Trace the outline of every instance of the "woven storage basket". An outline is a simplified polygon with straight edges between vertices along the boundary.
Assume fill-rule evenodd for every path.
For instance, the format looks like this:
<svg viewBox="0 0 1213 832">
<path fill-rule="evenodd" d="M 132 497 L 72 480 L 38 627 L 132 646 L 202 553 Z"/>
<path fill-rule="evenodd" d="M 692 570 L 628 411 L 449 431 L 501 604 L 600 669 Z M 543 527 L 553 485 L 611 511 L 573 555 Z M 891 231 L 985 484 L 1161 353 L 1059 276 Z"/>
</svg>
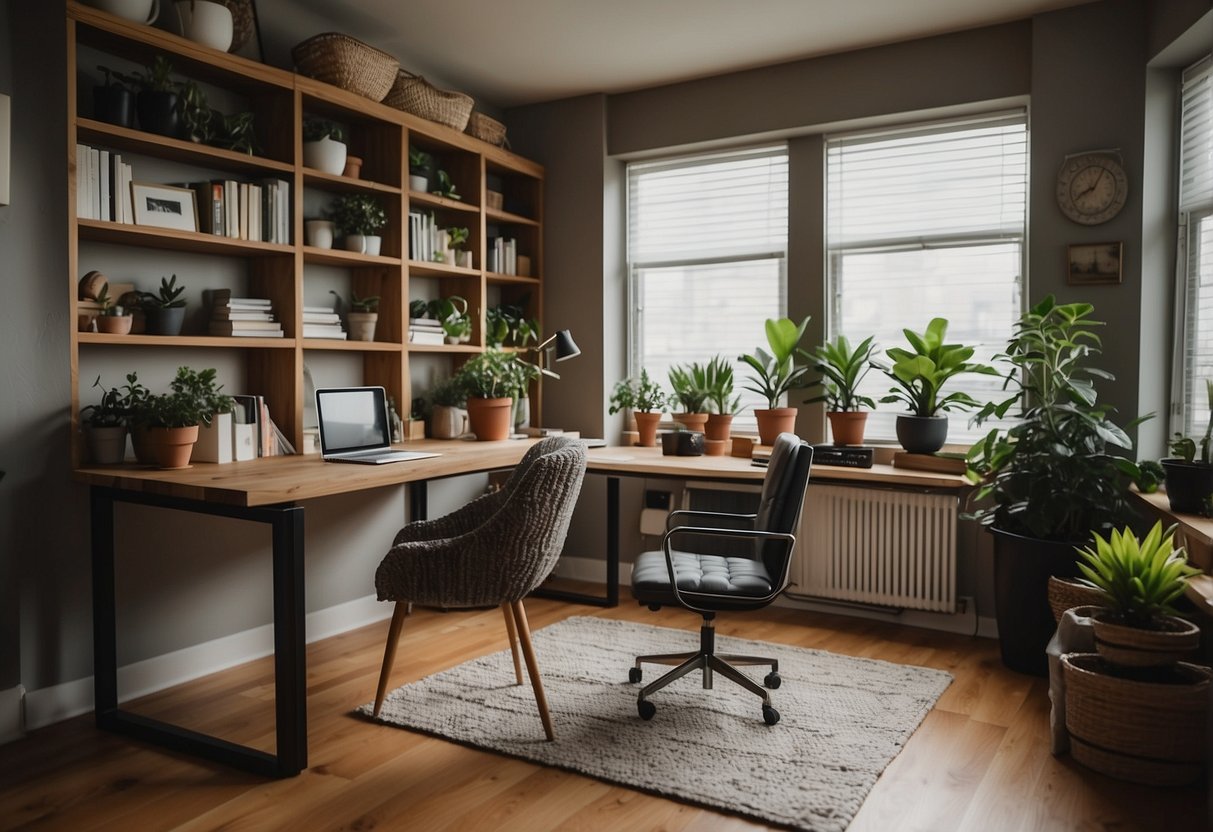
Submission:
<svg viewBox="0 0 1213 832">
<path fill-rule="evenodd" d="M 1047 586 L 1047 597 L 1054 619 L 1059 622 L 1062 614 L 1068 609 L 1079 606 L 1101 606 L 1106 600 L 1105 596 L 1098 590 L 1078 583 L 1073 579 L 1066 579 L 1050 575 Z"/>
<path fill-rule="evenodd" d="M 461 132 L 466 128 L 474 102 L 471 97 L 459 92 L 440 90 L 421 77 L 401 68 L 382 103 L 428 120 L 438 122 Z"/>
<path fill-rule="evenodd" d="M 473 111 L 470 116 L 465 132 L 476 138 L 499 147 L 505 146 L 506 141 L 506 128 L 504 124 L 482 113 Z"/>
<path fill-rule="evenodd" d="M 391 88 L 400 63 L 390 55 L 349 36 L 331 32 L 317 35 L 298 44 L 292 50 L 292 56 L 299 72 L 375 101 L 382 101 Z"/>
<path fill-rule="evenodd" d="M 1065 681 L 1065 725 L 1071 736 L 1073 757 L 1089 767 L 1117 778 L 1158 785 L 1178 785 L 1195 779 L 1201 772 L 1206 755 L 1208 705 L 1210 670 L 1184 662 L 1175 665 L 1175 675 L 1182 683 L 1147 682 L 1109 675 L 1109 666 L 1097 654 L 1071 653 L 1061 657 Z"/>
</svg>

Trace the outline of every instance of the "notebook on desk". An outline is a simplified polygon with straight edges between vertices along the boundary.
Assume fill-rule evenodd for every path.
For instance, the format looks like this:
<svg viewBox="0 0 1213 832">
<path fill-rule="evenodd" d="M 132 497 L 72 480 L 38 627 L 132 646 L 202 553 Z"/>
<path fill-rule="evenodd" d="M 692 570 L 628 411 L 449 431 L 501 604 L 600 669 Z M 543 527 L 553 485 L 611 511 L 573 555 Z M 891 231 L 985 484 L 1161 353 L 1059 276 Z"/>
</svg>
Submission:
<svg viewBox="0 0 1213 832">
<path fill-rule="evenodd" d="M 390 433 L 386 395 L 383 387 L 354 387 L 350 388 L 321 388 L 316 390 L 316 408 L 322 457 L 324 461 L 369 464 L 383 464 L 439 456 L 435 453 L 393 450 L 390 444 Z"/>
</svg>

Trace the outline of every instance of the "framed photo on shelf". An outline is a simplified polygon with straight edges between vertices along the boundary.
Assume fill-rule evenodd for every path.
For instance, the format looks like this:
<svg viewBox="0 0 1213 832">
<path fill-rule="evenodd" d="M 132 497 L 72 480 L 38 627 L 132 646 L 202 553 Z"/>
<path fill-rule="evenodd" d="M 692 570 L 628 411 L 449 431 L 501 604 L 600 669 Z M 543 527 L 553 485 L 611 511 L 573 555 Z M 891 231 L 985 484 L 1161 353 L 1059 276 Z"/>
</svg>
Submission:
<svg viewBox="0 0 1213 832">
<path fill-rule="evenodd" d="M 131 183 L 134 208 L 134 219 L 136 224 L 185 231 L 198 231 L 194 190 L 162 184 Z"/>
<path fill-rule="evenodd" d="M 1072 244 L 1068 246 L 1067 265 L 1068 283 L 1074 285 L 1118 284 L 1122 282 L 1122 241 L 1085 244 Z"/>
</svg>

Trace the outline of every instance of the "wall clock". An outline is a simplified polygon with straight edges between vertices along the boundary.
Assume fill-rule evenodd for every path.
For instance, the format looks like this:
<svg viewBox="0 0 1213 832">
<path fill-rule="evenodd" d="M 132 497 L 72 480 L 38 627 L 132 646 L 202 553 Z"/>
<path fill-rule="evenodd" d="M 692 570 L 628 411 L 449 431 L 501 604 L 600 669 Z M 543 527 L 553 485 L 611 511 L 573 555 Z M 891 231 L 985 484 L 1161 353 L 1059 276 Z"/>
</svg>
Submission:
<svg viewBox="0 0 1213 832">
<path fill-rule="evenodd" d="M 1120 212 L 1126 203 L 1128 192 L 1128 179 L 1118 153 L 1106 151 L 1097 151 L 1072 155 L 1065 159 L 1057 175 L 1056 196 L 1059 207 L 1068 218 L 1083 225 L 1096 225 L 1110 220 Z"/>
</svg>

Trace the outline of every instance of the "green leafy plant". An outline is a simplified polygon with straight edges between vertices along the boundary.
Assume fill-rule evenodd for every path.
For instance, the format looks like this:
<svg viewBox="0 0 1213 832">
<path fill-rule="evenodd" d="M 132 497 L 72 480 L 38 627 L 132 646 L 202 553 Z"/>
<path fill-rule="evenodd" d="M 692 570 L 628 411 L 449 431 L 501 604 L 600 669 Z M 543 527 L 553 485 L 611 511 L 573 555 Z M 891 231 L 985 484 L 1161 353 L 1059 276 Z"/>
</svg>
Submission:
<svg viewBox="0 0 1213 832">
<path fill-rule="evenodd" d="M 217 137 L 217 143 L 221 146 L 234 151 L 251 155 L 257 152 L 258 144 L 254 128 L 254 112 L 241 112 L 223 116 L 223 134 Z"/>
<path fill-rule="evenodd" d="M 337 226 L 341 234 L 372 235 L 385 226 L 387 221 L 387 215 L 379 200 L 369 194 L 355 193 L 342 196 L 335 200 L 331 208 L 326 214 Z"/>
<path fill-rule="evenodd" d="M 1197 442 L 1177 432 L 1169 444 L 1169 450 L 1175 456 L 1189 463 L 1197 462 L 1210 465 L 1213 452 L 1211 448 L 1211 439 L 1213 439 L 1213 418 L 1209 423 L 1203 436 L 1199 441 L 1199 459 L 1197 455 Z M 1213 380 L 1206 380 L 1206 390 L 1209 406 L 1213 411 Z"/>
<path fill-rule="evenodd" d="M 100 314 L 104 316 L 124 316 L 128 313 L 125 307 L 117 303 L 108 293 L 109 288 L 108 283 L 103 283 L 96 299 L 101 308 Z"/>
<path fill-rule="evenodd" d="M 519 371 L 517 366 L 519 359 L 513 354 L 490 348 L 472 357 L 457 371 L 456 376 L 466 391 L 468 397 L 485 398 L 499 398 L 512 396 L 518 385 Z"/>
<path fill-rule="evenodd" d="M 415 175 L 419 175 L 428 177 L 434 166 L 435 162 L 433 155 L 414 146 L 410 145 L 408 149 L 408 155 L 410 172 Z"/>
<path fill-rule="evenodd" d="M 733 396 L 734 384 L 734 371 L 732 363 L 718 355 L 709 361 L 705 369 L 705 384 L 708 395 L 708 400 L 715 413 L 725 415 L 734 415 L 741 409 L 740 396 Z"/>
<path fill-rule="evenodd" d="M 456 187 L 449 175 L 445 170 L 440 169 L 436 171 L 437 182 L 432 189 L 432 193 L 447 198 L 455 200 L 460 200 L 463 198 L 457 192 Z"/>
<path fill-rule="evenodd" d="M 185 289 L 184 285 L 178 286 L 175 273 L 170 280 L 162 277 L 160 286 L 157 292 L 139 292 L 140 305 L 143 309 L 148 310 L 180 308 L 186 306 L 186 300 L 181 297 Z"/>
<path fill-rule="evenodd" d="M 1097 402 L 1096 379 L 1112 380 L 1112 375 L 1087 363 L 1100 352 L 1100 339 L 1093 329 L 1103 323 L 1092 319 L 1093 306 L 1085 303 L 1058 304 L 1050 295 L 1022 315 L 1004 353 L 997 358 L 1014 366 L 1003 387 L 1017 389 L 1004 401 L 986 403 L 973 419 L 977 425 L 992 417 L 1003 418 L 1016 404 L 1027 406 L 1017 424 L 1006 430 L 995 429 L 969 449 L 966 477 L 979 486 L 973 498 L 989 502 L 969 515 L 983 524 L 1008 532 L 1044 540 L 1084 542 L 1093 530 L 1100 532 L 1126 524 L 1135 515 L 1128 501 L 1129 486 L 1141 473 L 1133 461 L 1109 452 L 1109 446 L 1131 451 L 1132 440 L 1111 418 L 1114 408 Z M 1150 416 L 1132 420 L 1132 426 Z"/>
<path fill-rule="evenodd" d="M 810 367 L 796 364 L 796 358 L 807 358 L 807 354 L 798 347 L 811 318 L 807 317 L 798 325 L 788 318 L 766 319 L 765 332 L 771 353 L 758 346 L 752 354 L 742 354 L 738 359 L 749 365 L 756 375 L 745 388 L 765 398 L 770 409 L 779 408 L 785 396 L 790 390 L 806 386 L 806 375 Z"/>
<path fill-rule="evenodd" d="M 1175 613 L 1171 603 L 1183 594 L 1188 578 L 1201 574 L 1201 570 L 1189 565 L 1183 548 L 1174 545 L 1175 526 L 1164 531 L 1161 522 L 1156 522 L 1144 539 L 1139 539 L 1128 526 L 1121 531 L 1114 528 L 1107 539 L 1095 532 L 1092 544 L 1078 549 L 1078 567 L 1084 576 L 1079 581 L 1102 592 L 1105 597 L 1105 604 L 1125 625 L 1148 628 L 1161 617 Z"/>
<path fill-rule="evenodd" d="M 322 141 L 327 138 L 337 142 L 345 143 L 346 139 L 344 129 L 341 125 L 328 119 L 313 117 L 304 118 L 302 127 L 303 141 L 308 142 Z"/>
<path fill-rule="evenodd" d="M 609 414 L 614 414 L 625 409 L 629 409 L 640 412 L 663 412 L 669 404 L 669 398 L 663 389 L 649 377 L 646 369 L 642 369 L 640 377 L 626 379 L 618 382 L 610 398 Z"/>
<path fill-rule="evenodd" d="M 923 333 L 916 333 L 907 328 L 903 332 L 912 349 L 908 350 L 898 347 L 890 348 L 886 353 L 893 362 L 891 366 L 874 364 L 898 385 L 879 401 L 883 403 L 904 403 L 912 415 L 923 417 L 934 416 L 942 412 L 972 409 L 981 405 L 967 393 L 956 391 L 944 396 L 941 389 L 954 377 L 967 373 L 1000 375 L 994 367 L 970 361 L 975 348 L 944 342 L 948 323 L 944 318 L 933 318 Z"/>
<path fill-rule="evenodd" d="M 212 109 L 202 88 L 193 79 L 179 85 L 178 109 L 186 136 L 192 141 L 207 144 L 214 142 L 217 136 L 218 129 L 223 123 L 222 115 Z"/>
<path fill-rule="evenodd" d="M 437 381 L 429 391 L 429 400 L 436 406 L 462 408 L 466 406 L 467 396 L 467 390 L 461 379 L 457 375 Z"/>
<path fill-rule="evenodd" d="M 380 300 L 380 296 L 372 296 L 360 298 L 355 292 L 351 292 L 349 303 L 349 310 L 353 312 L 366 313 L 378 311 L 378 305 Z M 336 304 L 339 309 L 344 302 L 342 296 L 334 290 L 330 290 L 330 294 L 334 295 L 336 299 Z"/>
<path fill-rule="evenodd" d="M 465 227 L 452 227 L 446 229 L 448 236 L 448 245 L 453 250 L 460 250 L 467 243 L 469 236 L 469 230 Z"/>
<path fill-rule="evenodd" d="M 410 318 L 419 319 L 426 317 L 429 303 L 421 299 L 415 299 L 410 301 L 409 306 L 409 310 Z"/>
<path fill-rule="evenodd" d="M 99 374 L 92 386 L 102 390 L 102 397 L 99 404 L 87 406 L 81 410 L 81 416 L 90 427 L 119 427 L 127 424 L 133 404 L 147 397 L 147 390 L 139 384 L 135 373 L 131 373 L 126 376 L 127 384 L 121 388 L 116 387 L 106 390 L 101 384 L 101 378 Z"/>
<path fill-rule="evenodd" d="M 111 75 L 130 87 L 155 92 L 176 92 L 178 86 L 172 79 L 173 67 L 166 57 L 162 55 L 157 55 L 151 64 L 145 67 L 142 72 L 138 71 L 131 74 L 125 74 L 101 68 L 106 74 L 107 80 Z"/>
<path fill-rule="evenodd" d="M 541 333 L 540 325 L 536 319 L 526 317 L 526 309 L 529 302 L 529 295 L 523 297 L 519 303 L 503 303 L 488 309 L 486 313 L 486 338 L 490 346 L 506 345 L 524 347 L 533 340 L 538 343 Z"/>
<path fill-rule="evenodd" d="M 828 412 L 852 412 L 864 407 L 875 410 L 875 402 L 870 398 L 859 394 L 857 389 L 871 367 L 871 358 L 875 349 L 873 336 L 868 337 L 852 349 L 847 337 L 840 334 L 832 341 L 819 346 L 810 354 L 813 360 L 812 368 L 823 375 L 820 383 L 824 389 L 820 395 L 807 399 L 805 403 L 824 401 Z"/>
<path fill-rule="evenodd" d="M 178 368 L 176 376 L 170 384 L 171 393 L 149 394 L 132 399 L 129 419 L 131 423 L 149 427 L 187 427 L 195 425 L 209 425 L 214 414 L 229 412 L 233 409 L 234 403 L 231 397 L 221 394 L 222 386 L 214 384 L 217 372 L 213 367 L 198 372 L 184 366 Z"/>
<path fill-rule="evenodd" d="M 96 68 L 102 72 L 105 80 L 103 86 L 110 87 L 119 87 L 130 92 L 135 92 L 134 87 L 137 86 L 137 81 L 133 76 L 121 73 L 99 64 Z"/>
<path fill-rule="evenodd" d="M 672 365 L 668 372 L 668 380 L 675 400 L 684 413 L 701 413 L 705 411 L 710 392 L 708 387 L 706 367 L 695 361 L 684 365 Z"/>
</svg>

